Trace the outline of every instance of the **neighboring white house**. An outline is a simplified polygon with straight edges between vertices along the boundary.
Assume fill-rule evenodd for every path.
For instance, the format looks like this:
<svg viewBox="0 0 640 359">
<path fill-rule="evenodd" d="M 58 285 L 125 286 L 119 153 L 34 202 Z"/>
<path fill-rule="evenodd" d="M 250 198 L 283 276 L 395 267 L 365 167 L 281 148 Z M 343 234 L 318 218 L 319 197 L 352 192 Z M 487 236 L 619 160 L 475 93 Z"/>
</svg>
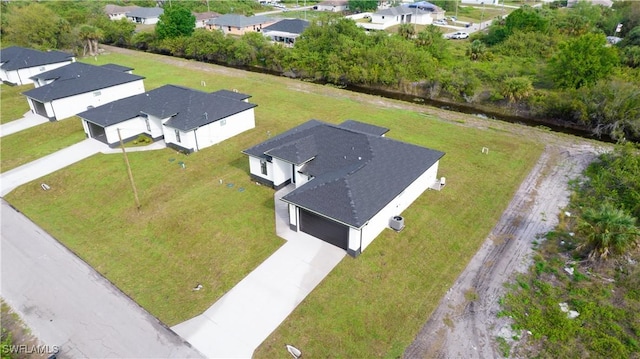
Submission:
<svg viewBox="0 0 640 359">
<path fill-rule="evenodd" d="M 249 16 L 234 14 L 225 14 L 216 18 L 208 20 L 206 24 L 208 30 L 219 30 L 228 35 L 243 35 L 250 32 L 261 32 L 263 28 L 272 24 L 277 21 L 269 17 L 261 15 Z"/>
<path fill-rule="evenodd" d="M 71 64 L 31 77 L 36 88 L 23 93 L 27 98 L 31 111 L 37 114 L 48 118 L 52 121 L 65 119 L 86 110 L 91 107 L 95 107 L 126 97 L 144 92 L 144 77 L 131 74 L 129 68 L 111 64 L 96 66 L 83 63 L 75 62 Z"/>
<path fill-rule="evenodd" d="M 583 1 L 591 3 L 593 5 L 599 5 L 605 7 L 612 7 L 614 1 L 610 0 L 568 0 L 567 5 L 567 7 L 572 7 L 580 1 Z"/>
<path fill-rule="evenodd" d="M 295 41 L 309 25 L 309 21 L 298 19 L 284 19 L 263 28 L 263 34 L 274 42 L 283 44 L 286 46 L 291 47 L 294 45 Z"/>
<path fill-rule="evenodd" d="M 156 140 L 163 137 L 168 146 L 187 152 L 194 152 L 220 142 L 255 127 L 254 105 L 248 102 L 249 95 L 223 90 L 208 93 L 174 85 L 166 85 L 159 88 L 140 94 L 122 99 L 78 114 L 81 118 L 86 135 L 106 143 L 112 147 L 119 145 L 118 129 L 124 142 L 133 139 L 144 133 Z"/>
<path fill-rule="evenodd" d="M 159 21 L 159 16 L 163 14 L 164 10 L 159 7 L 150 8 L 140 7 L 126 13 L 126 16 L 130 21 L 141 24 L 155 24 Z"/>
<path fill-rule="evenodd" d="M 0 80 L 15 85 L 23 85 L 33 83 L 31 79 L 32 76 L 58 68 L 69 64 L 75 61 L 75 57 L 73 55 L 57 51 L 49 51 L 45 52 L 27 48 L 12 46 L 4 49 L 0 50 Z"/>
<path fill-rule="evenodd" d="M 383 136 L 388 129 L 355 121 L 346 121 L 338 126 L 312 120 L 244 151 L 248 155 L 251 179 L 278 189 L 291 184 L 296 188 L 281 198 L 288 204 L 289 224 L 292 230 L 301 231 L 344 249 L 352 256 L 357 256 L 387 227 L 400 225 L 398 216 L 428 188 L 440 189 L 442 182 L 437 180 L 438 161 L 444 156 L 442 152 L 390 139 Z"/>
<path fill-rule="evenodd" d="M 110 19 L 115 21 L 120 19 L 125 18 L 127 13 L 139 8 L 139 6 L 131 5 L 133 6 L 122 6 L 111 4 L 107 4 L 104 9 L 105 13 L 109 16 Z"/>
<path fill-rule="evenodd" d="M 326 11 L 337 12 L 346 11 L 348 8 L 348 0 L 326 0 L 328 1 L 323 1 L 317 4 L 315 7 L 318 11 Z"/>
<path fill-rule="evenodd" d="M 411 7 L 404 5 L 380 10 L 370 15 L 371 21 L 369 22 L 356 22 L 357 25 L 368 30 L 383 30 L 395 25 L 403 24 L 405 23 L 419 25 L 428 25 L 433 23 L 433 12 L 419 7 Z M 444 18 L 444 11 L 442 15 Z"/>
</svg>

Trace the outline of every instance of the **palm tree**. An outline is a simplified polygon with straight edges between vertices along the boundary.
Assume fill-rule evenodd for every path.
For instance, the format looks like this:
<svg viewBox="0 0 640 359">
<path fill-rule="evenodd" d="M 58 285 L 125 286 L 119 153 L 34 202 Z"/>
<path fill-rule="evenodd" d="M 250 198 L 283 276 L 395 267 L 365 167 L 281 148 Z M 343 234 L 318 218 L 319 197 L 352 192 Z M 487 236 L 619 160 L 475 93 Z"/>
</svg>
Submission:
<svg viewBox="0 0 640 359">
<path fill-rule="evenodd" d="M 615 207 L 608 203 L 605 203 L 598 209 L 589 208 L 584 211 L 578 225 L 578 232 L 587 240 L 576 249 L 581 249 L 585 248 L 589 250 L 588 258 L 606 260 L 610 254 L 620 254 L 633 245 L 637 245 L 640 238 L 640 232 L 636 224 L 636 219 L 624 211 Z"/>
<path fill-rule="evenodd" d="M 475 61 L 483 59 L 486 55 L 486 49 L 487 51 L 485 44 L 483 43 L 479 40 L 474 40 L 467 49 L 467 56 L 473 61 Z"/>
<path fill-rule="evenodd" d="M 415 34 L 415 29 L 413 25 L 409 23 L 404 23 L 399 26 L 398 30 L 398 34 L 404 38 L 407 39 L 412 39 Z"/>
<path fill-rule="evenodd" d="M 103 34 L 102 30 L 94 26 L 84 24 L 80 26 L 77 30 L 77 34 L 83 45 L 83 56 L 86 56 L 87 52 L 87 47 L 90 56 L 95 56 L 98 52 L 98 42 L 103 38 Z"/>
</svg>

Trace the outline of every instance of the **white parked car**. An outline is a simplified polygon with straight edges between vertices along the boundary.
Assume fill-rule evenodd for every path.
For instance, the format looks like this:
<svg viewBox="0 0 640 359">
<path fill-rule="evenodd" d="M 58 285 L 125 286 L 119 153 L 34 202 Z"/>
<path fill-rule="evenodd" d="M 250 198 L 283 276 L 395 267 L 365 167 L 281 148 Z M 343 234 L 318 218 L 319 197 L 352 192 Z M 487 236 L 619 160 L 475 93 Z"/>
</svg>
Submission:
<svg viewBox="0 0 640 359">
<path fill-rule="evenodd" d="M 455 32 L 448 38 L 453 39 L 465 39 L 469 38 L 469 34 L 466 32 Z"/>
<path fill-rule="evenodd" d="M 437 20 L 433 21 L 433 24 L 438 25 L 448 25 L 447 21 L 443 19 L 439 19 L 441 20 Z"/>
</svg>

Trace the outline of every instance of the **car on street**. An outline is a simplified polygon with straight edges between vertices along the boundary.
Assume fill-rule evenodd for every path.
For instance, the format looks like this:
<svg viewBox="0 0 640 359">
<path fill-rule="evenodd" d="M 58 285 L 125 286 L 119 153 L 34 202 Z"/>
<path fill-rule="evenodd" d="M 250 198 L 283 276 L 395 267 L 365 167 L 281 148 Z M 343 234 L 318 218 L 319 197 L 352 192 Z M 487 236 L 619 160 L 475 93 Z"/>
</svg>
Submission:
<svg viewBox="0 0 640 359">
<path fill-rule="evenodd" d="M 469 34 L 466 32 L 455 32 L 448 37 L 451 39 L 465 39 L 469 38 Z"/>
<path fill-rule="evenodd" d="M 438 25 L 448 25 L 447 21 L 443 19 L 439 19 L 441 20 L 437 20 L 433 21 L 433 24 Z"/>
</svg>

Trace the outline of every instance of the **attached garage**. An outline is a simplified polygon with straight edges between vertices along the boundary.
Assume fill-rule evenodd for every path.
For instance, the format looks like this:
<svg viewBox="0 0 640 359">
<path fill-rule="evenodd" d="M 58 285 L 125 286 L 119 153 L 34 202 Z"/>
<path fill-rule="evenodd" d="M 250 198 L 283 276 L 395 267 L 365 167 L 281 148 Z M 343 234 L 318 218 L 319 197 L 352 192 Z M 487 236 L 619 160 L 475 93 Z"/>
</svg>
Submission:
<svg viewBox="0 0 640 359">
<path fill-rule="evenodd" d="M 344 225 L 300 208 L 299 210 L 300 216 L 300 230 L 306 233 L 338 247 L 347 250 L 348 246 L 349 228 L 348 226 Z"/>
<path fill-rule="evenodd" d="M 46 110 L 44 103 L 43 103 L 39 101 L 31 99 L 34 107 L 35 113 L 41 116 L 49 118 L 47 117 L 49 117 Z"/>
<path fill-rule="evenodd" d="M 105 129 L 105 128 L 96 124 L 86 121 L 84 122 L 88 125 L 89 133 L 89 137 L 96 139 L 104 143 L 109 144 L 107 140 Z"/>
</svg>

